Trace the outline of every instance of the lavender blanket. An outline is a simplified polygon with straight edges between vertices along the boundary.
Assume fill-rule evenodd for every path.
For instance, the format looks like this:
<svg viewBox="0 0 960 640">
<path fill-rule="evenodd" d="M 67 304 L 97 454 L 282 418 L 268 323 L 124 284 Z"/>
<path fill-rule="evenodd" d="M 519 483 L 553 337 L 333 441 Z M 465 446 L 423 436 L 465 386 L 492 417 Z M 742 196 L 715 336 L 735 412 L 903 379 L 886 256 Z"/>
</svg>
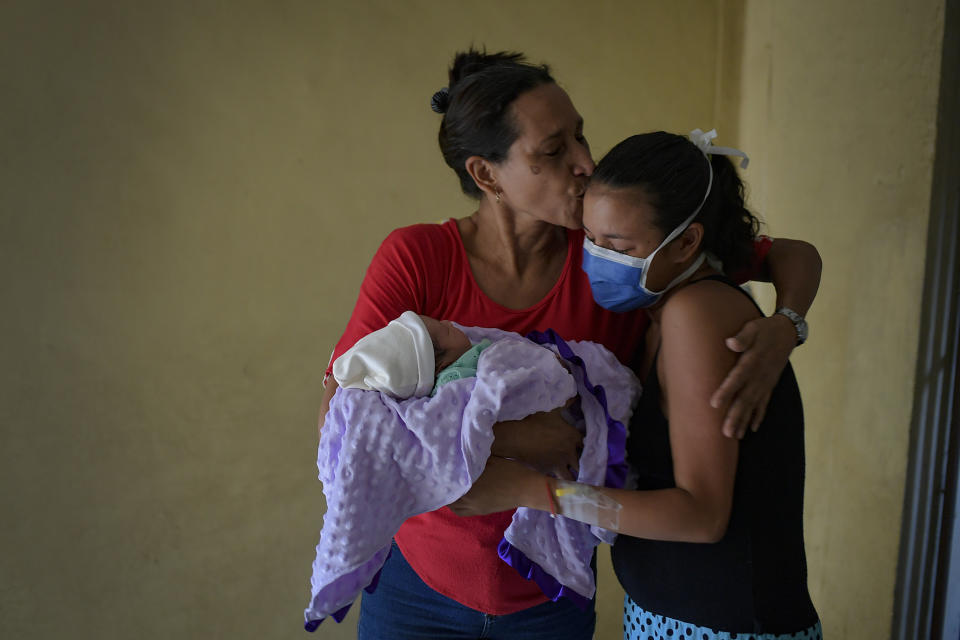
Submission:
<svg viewBox="0 0 960 640">
<path fill-rule="evenodd" d="M 634 375 L 602 346 L 588 342 L 565 342 L 552 332 L 532 334 L 529 339 L 495 329 L 460 327 L 474 343 L 486 337 L 494 343 L 481 354 L 476 377 L 453 381 L 439 388 L 435 396 L 398 400 L 374 391 L 340 388 L 332 399 L 322 432 L 317 461 L 327 507 L 311 579 L 311 600 L 305 611 L 305 628 L 312 632 L 327 615 L 339 622 L 363 588 L 372 591 L 390 549 L 392 537 L 406 518 L 443 507 L 464 495 L 485 467 L 493 437 L 492 427 L 496 422 L 520 419 L 533 413 L 552 410 L 579 393 L 579 410 L 571 417 L 585 433 L 578 480 L 595 485 L 622 486 L 626 471 L 624 460 L 625 428 L 640 387 Z M 599 540 L 612 541 L 610 533 L 540 511 L 518 508 L 498 550 L 500 556 L 554 599 L 565 596 L 582 605 L 594 596 L 595 586 L 590 560 Z M 570 368 L 563 367 L 554 354 L 562 356 Z"/>
</svg>

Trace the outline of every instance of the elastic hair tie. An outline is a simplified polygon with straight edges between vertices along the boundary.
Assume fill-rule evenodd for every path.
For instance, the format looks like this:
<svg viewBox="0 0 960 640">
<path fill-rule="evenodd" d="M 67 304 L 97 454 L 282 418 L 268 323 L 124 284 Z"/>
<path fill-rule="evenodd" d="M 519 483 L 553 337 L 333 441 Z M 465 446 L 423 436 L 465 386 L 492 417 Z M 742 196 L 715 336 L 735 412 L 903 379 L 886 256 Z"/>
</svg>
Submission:
<svg viewBox="0 0 960 640">
<path fill-rule="evenodd" d="M 715 129 L 705 132 L 698 128 L 690 132 L 688 139 L 706 155 L 715 155 L 734 156 L 741 157 L 740 168 L 744 169 L 748 167 L 749 159 L 746 153 L 735 148 L 714 146 L 711 141 L 717 137 L 717 133 Z"/>
<path fill-rule="evenodd" d="M 431 109 L 436 113 L 443 114 L 447 111 L 450 101 L 449 88 L 444 87 L 434 93 L 430 102 Z"/>
</svg>

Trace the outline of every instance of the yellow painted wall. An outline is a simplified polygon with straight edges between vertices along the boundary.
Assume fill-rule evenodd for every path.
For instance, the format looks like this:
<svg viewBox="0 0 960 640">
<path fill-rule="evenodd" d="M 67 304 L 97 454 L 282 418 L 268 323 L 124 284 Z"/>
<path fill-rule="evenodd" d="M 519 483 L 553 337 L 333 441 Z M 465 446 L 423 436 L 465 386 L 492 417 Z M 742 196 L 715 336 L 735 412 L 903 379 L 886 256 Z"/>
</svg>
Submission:
<svg viewBox="0 0 960 640">
<path fill-rule="evenodd" d="M 0 636 L 21 639 L 302 638 L 301 622 L 323 503 L 314 465 L 321 372 L 355 299 L 364 268 L 380 240 L 395 226 L 468 214 L 472 210 L 435 146 L 439 118 L 427 108 L 454 51 L 471 43 L 522 50 L 549 63 L 587 120 L 586 132 L 598 154 L 629 133 L 656 127 L 684 130 L 710 123 L 716 101 L 717 3 L 710 0 L 665 3 L 497 1 L 478 3 L 419 1 L 58 2 L 19 0 L 0 6 L 0 333 L 3 337 L 0 377 Z M 620 600 L 612 574 L 604 571 L 600 637 L 619 634 Z M 324 624 L 326 638 L 353 638 L 352 617 L 343 625 Z"/>
<path fill-rule="evenodd" d="M 930 196 L 943 21 L 942 0 L 829 2 L 749 0 L 746 4 L 740 73 L 740 142 L 753 158 L 747 173 L 754 207 L 764 216 L 773 235 L 804 238 L 815 243 L 823 256 L 823 284 L 810 318 L 812 340 L 792 358 L 803 391 L 807 426 L 806 538 L 811 590 L 829 638 L 855 639 L 889 638 L 911 413 Z M 768 309 L 774 305 L 768 291 L 764 297 Z"/>
<path fill-rule="evenodd" d="M 808 527 L 811 584 L 831 638 L 885 637 L 888 629 L 907 437 L 929 186 L 942 2 L 741 2 L 730 0 L 578 3 L 497 0 L 483 3 L 309 1 L 126 3 L 18 1 L 0 7 L 0 334 L 4 337 L 0 360 L 0 629 L 10 638 L 298 638 L 323 501 L 314 466 L 321 371 L 352 306 L 366 263 L 392 227 L 468 214 L 472 208 L 436 149 L 437 116 L 427 107 L 454 50 L 471 43 L 522 50 L 550 64 L 579 107 L 597 156 L 629 133 L 656 128 L 681 131 L 718 123 L 723 141 L 739 141 L 754 157 L 746 178 L 773 234 L 811 239 L 825 256 L 825 282 L 811 318 L 813 338 L 795 357 L 809 415 Z M 619 634 L 620 591 L 603 564 L 598 638 Z M 324 638 L 353 638 L 354 612 L 342 626 L 323 625 Z"/>
</svg>

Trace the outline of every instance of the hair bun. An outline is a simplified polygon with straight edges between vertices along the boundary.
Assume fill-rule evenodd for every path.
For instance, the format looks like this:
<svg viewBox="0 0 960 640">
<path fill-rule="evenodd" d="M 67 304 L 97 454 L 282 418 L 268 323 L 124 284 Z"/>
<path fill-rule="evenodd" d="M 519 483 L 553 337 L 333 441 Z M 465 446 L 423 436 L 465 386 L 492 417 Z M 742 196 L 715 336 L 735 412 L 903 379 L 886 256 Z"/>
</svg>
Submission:
<svg viewBox="0 0 960 640">
<path fill-rule="evenodd" d="M 446 112 L 449 106 L 450 100 L 450 95 L 448 87 L 444 87 L 434 93 L 431 99 L 430 104 L 431 108 L 434 112 L 442 114 Z"/>
</svg>

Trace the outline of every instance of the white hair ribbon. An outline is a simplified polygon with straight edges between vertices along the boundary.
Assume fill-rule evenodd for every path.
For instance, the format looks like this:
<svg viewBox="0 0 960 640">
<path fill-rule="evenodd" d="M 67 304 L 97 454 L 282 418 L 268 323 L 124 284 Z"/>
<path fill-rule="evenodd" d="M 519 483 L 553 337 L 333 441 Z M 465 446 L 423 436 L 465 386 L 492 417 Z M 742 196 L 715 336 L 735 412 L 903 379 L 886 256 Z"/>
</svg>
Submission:
<svg viewBox="0 0 960 640">
<path fill-rule="evenodd" d="M 694 144 L 706 155 L 715 155 L 734 156 L 741 157 L 740 167 L 743 169 L 747 168 L 749 161 L 748 156 L 742 151 L 734 148 L 714 146 L 711 141 L 717 137 L 717 133 L 715 129 L 705 132 L 698 128 L 690 132 L 688 138 Z"/>
</svg>

